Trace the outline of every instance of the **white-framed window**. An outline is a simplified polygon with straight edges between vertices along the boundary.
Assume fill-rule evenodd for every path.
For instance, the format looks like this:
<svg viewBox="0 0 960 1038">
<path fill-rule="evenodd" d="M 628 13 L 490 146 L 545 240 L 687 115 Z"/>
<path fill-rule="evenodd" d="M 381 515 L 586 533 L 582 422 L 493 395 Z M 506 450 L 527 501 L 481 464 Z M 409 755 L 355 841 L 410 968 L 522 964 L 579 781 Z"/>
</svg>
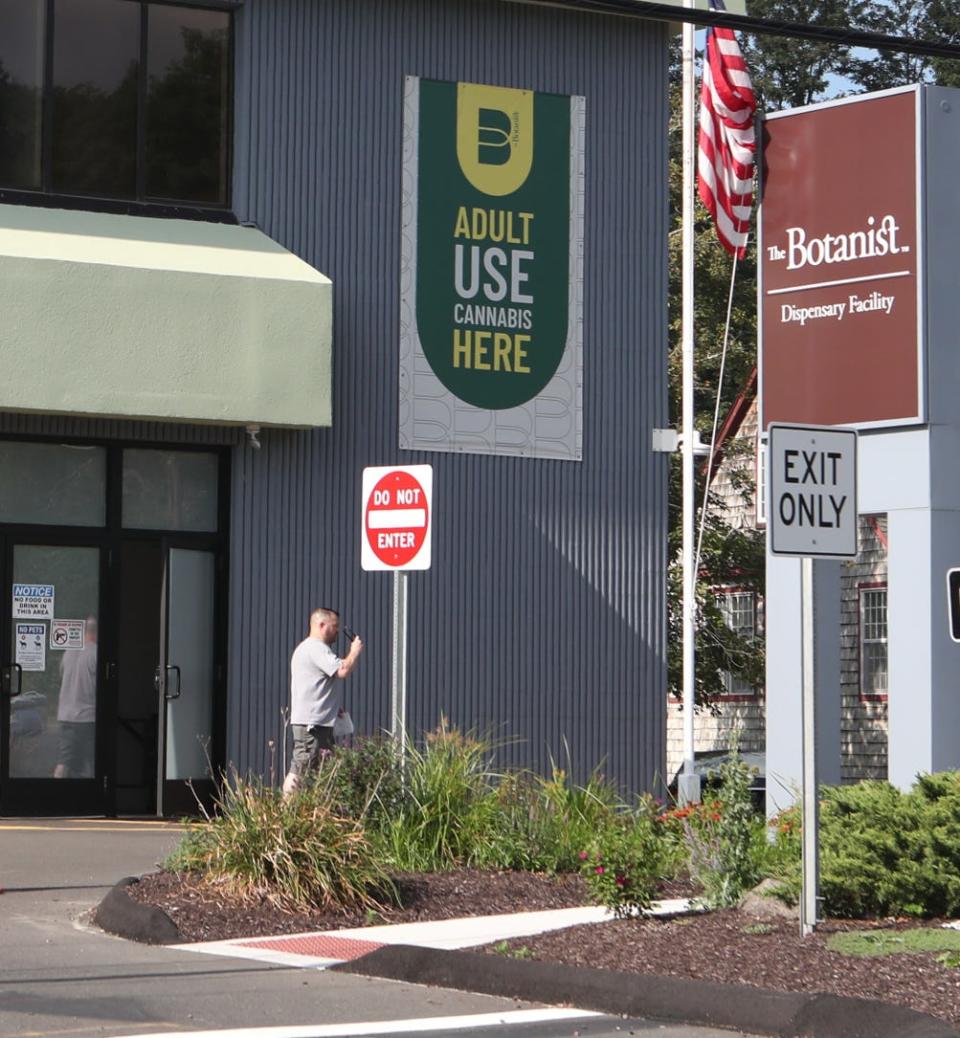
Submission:
<svg viewBox="0 0 960 1038">
<path fill-rule="evenodd" d="M 887 696 L 888 690 L 887 589 L 885 585 L 860 585 L 859 593 L 860 693 L 865 697 Z"/>
<path fill-rule="evenodd" d="M 717 594 L 717 602 L 727 626 L 736 633 L 745 638 L 755 637 L 757 627 L 756 604 L 756 595 L 753 591 L 725 590 Z M 748 682 L 728 671 L 724 676 L 725 695 L 738 697 L 753 696 L 757 690 Z"/>
</svg>

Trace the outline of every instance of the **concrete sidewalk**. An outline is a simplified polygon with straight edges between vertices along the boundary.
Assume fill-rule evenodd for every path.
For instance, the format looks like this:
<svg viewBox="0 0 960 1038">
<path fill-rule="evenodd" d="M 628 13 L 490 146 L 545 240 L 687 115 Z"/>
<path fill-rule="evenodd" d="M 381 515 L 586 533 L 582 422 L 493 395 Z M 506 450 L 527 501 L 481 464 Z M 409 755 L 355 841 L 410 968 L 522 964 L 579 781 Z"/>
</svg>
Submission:
<svg viewBox="0 0 960 1038">
<path fill-rule="evenodd" d="M 268 937 L 241 938 L 219 941 L 177 944 L 181 950 L 223 956 L 233 956 L 284 965 L 314 968 L 328 968 L 341 963 L 351 962 L 384 946 L 395 945 L 438 950 L 463 950 L 579 925 L 607 921 L 613 917 L 605 908 L 587 907 L 374 926 Z M 691 903 L 685 899 L 656 902 L 650 912 L 655 915 L 675 915 L 692 911 Z"/>
</svg>

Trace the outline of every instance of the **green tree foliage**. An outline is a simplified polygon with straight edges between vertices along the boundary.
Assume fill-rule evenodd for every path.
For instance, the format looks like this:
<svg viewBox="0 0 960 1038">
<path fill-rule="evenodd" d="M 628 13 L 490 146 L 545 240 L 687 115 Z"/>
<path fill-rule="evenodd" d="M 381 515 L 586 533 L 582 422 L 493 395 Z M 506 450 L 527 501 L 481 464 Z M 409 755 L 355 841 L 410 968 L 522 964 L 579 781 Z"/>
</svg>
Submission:
<svg viewBox="0 0 960 1038">
<path fill-rule="evenodd" d="M 900 0 L 896 5 L 886 0 L 871 0 L 862 5 L 857 17 L 856 28 L 888 35 L 941 43 L 960 44 L 960 12 L 954 0 Z M 846 63 L 845 74 L 858 92 L 879 90 L 916 83 L 935 83 L 943 86 L 960 87 L 960 61 L 896 51 L 878 51 L 854 51 Z"/>
<path fill-rule="evenodd" d="M 836 92 L 835 77 L 847 75 L 849 48 L 834 43 L 762 34 L 741 39 L 741 48 L 749 69 L 761 112 L 810 104 Z M 798 24 L 839 28 L 859 26 L 869 0 L 747 0 L 747 12 L 753 17 Z"/>
<path fill-rule="evenodd" d="M 835 43 L 759 34 L 740 39 L 761 112 L 805 105 L 845 94 L 925 82 L 960 87 L 960 63 L 897 52 L 860 50 Z M 731 258 L 719 244 L 708 213 L 695 202 L 695 424 L 708 443 L 718 393 L 721 418 L 729 411 L 757 362 L 756 327 L 757 262 L 753 242 L 737 267 L 723 384 L 719 378 L 731 276 Z M 723 689 L 726 671 L 760 686 L 763 681 L 763 651 L 760 642 L 743 640 L 727 629 L 715 597 L 715 589 L 724 585 L 763 592 L 764 542 L 756 533 L 732 528 L 715 506 L 708 509 L 697 589 L 698 614 L 696 699 L 706 704 Z M 955 0 L 909 0 L 895 4 L 887 0 L 746 0 L 750 16 L 789 23 L 865 30 L 891 35 L 960 43 L 960 9 Z M 681 392 L 681 74 L 679 41 L 674 42 L 670 67 L 670 152 L 669 185 L 672 218 L 669 245 L 669 380 L 672 423 L 679 428 Z M 670 693 L 679 694 L 681 687 L 681 471 L 678 457 L 671 468 L 670 501 L 669 650 L 668 663 Z M 704 477 L 698 471 L 698 501 L 702 501 Z"/>
<path fill-rule="evenodd" d="M 723 383 L 719 377 L 733 261 L 718 241 L 709 215 L 697 200 L 695 214 L 695 372 L 694 405 L 697 427 L 705 442 L 709 442 L 718 390 L 721 420 L 745 386 L 756 363 L 756 250 L 751 244 L 746 258 L 738 262 Z M 726 585 L 761 591 L 764 571 L 763 538 L 757 532 L 733 528 L 714 504 L 708 508 L 697 588 L 697 652 L 696 701 L 705 705 L 725 689 L 725 676 L 728 672 L 757 686 L 762 685 L 764 664 L 762 642 L 741 637 L 728 628 L 716 599 L 716 588 Z M 681 389 L 681 150 L 681 101 L 679 80 L 673 76 L 670 115 L 670 187 L 672 220 L 669 245 L 669 380 L 672 423 L 679 428 Z M 680 695 L 682 688 L 681 470 L 679 456 L 675 456 L 670 473 L 670 567 L 668 577 L 668 681 L 671 694 Z M 702 501 L 704 471 L 697 469 L 698 501 Z"/>
</svg>

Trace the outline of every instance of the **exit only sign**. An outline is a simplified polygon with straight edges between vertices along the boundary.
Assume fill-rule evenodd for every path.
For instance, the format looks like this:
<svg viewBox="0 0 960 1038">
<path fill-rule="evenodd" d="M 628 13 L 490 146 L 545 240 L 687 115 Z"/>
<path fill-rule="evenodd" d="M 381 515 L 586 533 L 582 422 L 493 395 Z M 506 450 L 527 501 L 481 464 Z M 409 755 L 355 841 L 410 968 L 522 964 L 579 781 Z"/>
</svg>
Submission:
<svg viewBox="0 0 960 1038">
<path fill-rule="evenodd" d="M 857 552 L 858 517 L 857 512 L 857 435 L 855 431 L 818 426 L 805 426 L 771 423 L 768 432 L 768 533 L 770 554 L 819 558 L 855 557 Z"/>
</svg>

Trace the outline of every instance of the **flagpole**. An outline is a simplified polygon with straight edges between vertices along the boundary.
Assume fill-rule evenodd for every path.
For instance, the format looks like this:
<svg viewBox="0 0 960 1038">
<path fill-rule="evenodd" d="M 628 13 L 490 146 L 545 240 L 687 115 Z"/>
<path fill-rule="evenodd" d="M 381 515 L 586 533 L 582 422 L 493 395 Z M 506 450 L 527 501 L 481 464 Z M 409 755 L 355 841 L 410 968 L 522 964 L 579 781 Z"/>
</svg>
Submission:
<svg viewBox="0 0 960 1038">
<path fill-rule="evenodd" d="M 682 693 L 683 715 L 683 769 L 678 784 L 678 797 L 682 804 L 700 800 L 700 784 L 694 768 L 695 608 L 696 575 L 694 571 L 694 338 L 694 177 L 695 115 L 694 24 L 684 23 L 682 33 L 682 233 L 682 312 L 681 319 L 682 379 L 681 425 L 682 437 L 681 461 L 682 467 Z M 684 0 L 684 7 L 694 8 L 694 0 Z"/>
</svg>

